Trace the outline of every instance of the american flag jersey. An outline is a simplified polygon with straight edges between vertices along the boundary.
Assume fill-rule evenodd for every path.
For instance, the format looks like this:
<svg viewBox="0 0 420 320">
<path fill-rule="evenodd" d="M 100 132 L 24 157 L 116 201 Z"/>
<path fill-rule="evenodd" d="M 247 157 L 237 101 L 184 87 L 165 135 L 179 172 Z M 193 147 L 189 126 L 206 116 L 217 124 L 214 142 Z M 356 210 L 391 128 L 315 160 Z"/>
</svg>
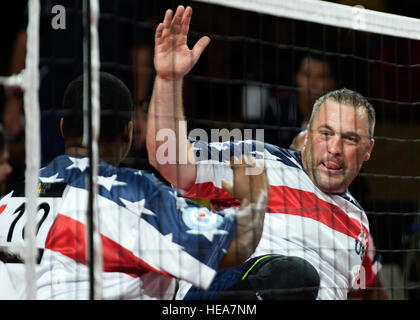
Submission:
<svg viewBox="0 0 420 320">
<path fill-rule="evenodd" d="M 233 173 L 229 166 L 230 156 L 238 156 L 242 154 L 251 155 L 257 159 L 264 159 L 270 189 L 262 238 L 252 257 L 270 254 L 279 254 L 304 258 L 314 266 L 320 277 L 320 288 L 316 299 L 346 299 L 348 290 L 368 287 L 373 284 L 377 270 L 377 264 L 373 268 L 373 255 L 369 246 L 369 223 L 364 210 L 348 191 L 341 194 L 327 194 L 318 189 L 305 172 L 302 163 L 300 151 L 282 148 L 258 141 L 246 140 L 209 143 L 201 141 L 193 141 L 193 146 L 197 161 L 197 174 L 195 184 L 184 195 L 188 197 L 210 198 L 213 209 L 218 210 L 231 206 L 238 205 L 238 201 L 221 188 L 222 178 L 232 183 Z"/>
<path fill-rule="evenodd" d="M 126 168 L 118 168 L 100 160 L 98 179 L 98 227 L 100 234 L 103 259 L 102 288 L 104 299 L 171 299 L 175 289 L 175 279 L 182 279 L 205 289 L 211 282 L 236 228 L 235 210 L 229 209 L 219 213 L 214 213 L 179 195 L 176 191 L 162 183 L 152 173 Z M 39 252 L 36 268 L 37 299 L 89 299 L 89 270 L 87 263 L 86 211 L 88 200 L 87 184 L 89 157 L 58 156 L 47 166 L 41 169 L 40 176 L 37 219 L 37 245 Z M 0 246 L 10 251 L 0 254 L 0 278 L 8 280 L 8 287 L 5 281 L 0 284 L 0 298 L 9 289 L 16 293 L 8 298 L 25 298 L 25 266 L 19 256 L 9 254 L 24 244 L 25 208 L 25 198 L 15 189 L 0 200 Z"/>
</svg>

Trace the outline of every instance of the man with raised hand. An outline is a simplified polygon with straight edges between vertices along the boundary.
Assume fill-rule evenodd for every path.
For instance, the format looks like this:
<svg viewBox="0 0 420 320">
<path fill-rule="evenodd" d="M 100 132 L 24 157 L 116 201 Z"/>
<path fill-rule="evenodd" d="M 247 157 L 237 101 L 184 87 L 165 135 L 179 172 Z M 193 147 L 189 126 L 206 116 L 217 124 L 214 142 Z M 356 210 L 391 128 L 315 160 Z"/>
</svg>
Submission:
<svg viewBox="0 0 420 320">
<path fill-rule="evenodd" d="M 181 283 L 178 297 L 189 299 L 239 299 L 346 299 L 350 289 L 362 287 L 371 279 L 363 266 L 369 245 L 369 225 L 366 213 L 346 189 L 357 175 L 364 161 L 369 160 L 374 144 L 373 133 L 376 113 L 370 103 L 362 95 L 347 89 L 342 89 L 327 93 L 316 101 L 307 129 L 303 151 L 286 149 L 256 141 L 209 142 L 189 140 L 184 119 L 182 96 L 183 78 L 192 68 L 210 41 L 209 37 L 201 37 L 191 50 L 187 47 L 187 38 L 192 9 L 179 6 L 174 15 L 171 9 L 167 11 L 163 21 L 157 28 L 155 38 L 155 55 L 154 60 L 156 75 L 148 118 L 147 146 L 150 161 L 170 183 L 185 192 L 185 196 L 212 199 L 213 209 L 237 205 L 241 194 L 245 193 L 250 184 L 242 184 L 228 189 L 233 180 L 228 155 L 239 152 L 264 160 L 270 185 L 270 190 L 262 238 L 252 258 L 240 267 L 220 271 L 207 291 Z M 171 139 L 175 139 L 177 150 L 169 156 L 165 152 Z"/>
</svg>

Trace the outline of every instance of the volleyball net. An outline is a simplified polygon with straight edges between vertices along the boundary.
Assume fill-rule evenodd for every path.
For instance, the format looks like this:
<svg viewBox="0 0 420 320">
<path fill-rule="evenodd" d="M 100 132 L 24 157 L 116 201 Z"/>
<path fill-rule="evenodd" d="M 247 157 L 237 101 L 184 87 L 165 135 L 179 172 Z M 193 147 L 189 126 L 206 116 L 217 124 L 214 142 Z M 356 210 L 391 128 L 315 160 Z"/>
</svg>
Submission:
<svg viewBox="0 0 420 320">
<path fill-rule="evenodd" d="M 123 4 L 111 1 L 85 1 L 91 5 L 83 7 L 79 3 L 61 7 L 30 0 L 28 6 L 26 65 L 22 73 L 0 78 L 3 87 L 22 88 L 24 100 L 26 167 L 25 176 L 27 184 L 28 212 L 35 212 L 39 169 L 64 149 L 59 130 L 60 109 L 65 86 L 82 72 L 91 86 L 86 87 L 84 144 L 92 148 L 91 159 L 98 162 L 97 136 L 101 126 L 98 120 L 98 70 L 104 70 L 118 76 L 132 90 L 137 124 L 133 147 L 122 165 L 142 169 L 154 170 L 148 163 L 143 132 L 153 80 L 153 33 L 168 7 L 175 10 L 178 4 L 192 5 L 194 13 L 190 28 L 189 43 L 194 43 L 200 36 L 207 35 L 213 40 L 197 64 L 185 79 L 184 100 L 188 129 L 201 128 L 210 134 L 213 129 L 250 129 L 255 136 L 256 129 L 264 129 L 264 141 L 285 148 L 289 147 L 296 135 L 304 129 L 314 102 L 322 93 L 345 87 L 359 92 L 371 102 L 376 111 L 375 146 L 372 156 L 349 189 L 365 210 L 370 224 L 370 229 L 382 267 L 378 274 L 386 291 L 392 299 L 416 299 L 420 297 L 420 170 L 416 160 L 420 150 L 420 91 L 416 89 L 420 81 L 420 20 L 366 9 L 360 6 L 351 6 L 316 0 L 252 0 L 146 1 L 128 1 Z M 29 298 L 35 298 L 36 224 L 35 216 L 28 215 L 25 242 Z M 91 221 L 88 234 L 92 236 L 89 248 L 96 251 L 90 253 L 91 282 L 101 269 L 95 215 L 91 212 Z M 96 170 L 92 161 L 90 212 L 95 211 Z M 100 278 L 96 276 L 96 288 L 91 286 L 91 299 L 101 299 Z M 64 17 L 59 14 L 64 9 Z"/>
<path fill-rule="evenodd" d="M 391 14 L 366 9 L 362 6 L 351 6 L 323 1 L 211 1 L 198 1 L 193 30 L 199 34 L 207 34 L 213 39 L 201 64 L 197 66 L 189 80 L 191 100 L 185 105 L 191 122 L 197 121 L 196 126 L 204 125 L 202 119 L 212 119 L 211 127 L 264 128 L 264 141 L 286 148 L 305 126 L 308 120 L 303 103 L 308 103 L 308 113 L 316 98 L 332 89 L 345 87 L 359 92 L 371 102 L 376 112 L 375 147 L 371 159 L 365 163 L 358 178 L 350 185 L 350 190 L 367 212 L 372 236 L 383 267 L 379 274 L 391 299 L 415 299 L 418 295 L 418 265 L 419 171 L 415 165 L 419 144 L 419 95 L 415 93 L 420 69 L 417 53 L 419 49 L 419 19 Z"/>
</svg>

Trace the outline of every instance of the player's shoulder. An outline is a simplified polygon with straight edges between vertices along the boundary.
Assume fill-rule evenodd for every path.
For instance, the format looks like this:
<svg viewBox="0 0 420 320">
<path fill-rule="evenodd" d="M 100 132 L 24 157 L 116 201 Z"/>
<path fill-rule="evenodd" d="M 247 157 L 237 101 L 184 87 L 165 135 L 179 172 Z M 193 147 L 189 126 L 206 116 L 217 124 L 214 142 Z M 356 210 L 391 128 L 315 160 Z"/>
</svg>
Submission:
<svg viewBox="0 0 420 320">
<path fill-rule="evenodd" d="M 140 192 L 145 195 L 149 195 L 157 190 L 168 188 L 168 186 L 153 173 L 147 170 L 134 169 L 134 168 L 122 167 L 118 169 L 118 174 L 117 179 L 125 183 L 125 186 L 127 189 L 134 190 L 134 192 Z"/>
<path fill-rule="evenodd" d="M 273 160 L 282 162 L 287 165 L 301 168 L 301 154 L 299 150 L 281 148 L 281 147 L 258 140 L 236 140 L 221 142 L 209 142 L 197 140 L 191 140 L 196 158 L 200 161 L 206 161 L 211 160 L 217 162 L 228 162 L 232 156 L 249 155 L 257 159 Z"/>
<path fill-rule="evenodd" d="M 339 196 L 343 199 L 357 207 L 360 211 L 365 212 L 362 206 L 353 196 L 350 192 L 351 191 L 347 190 L 345 192 L 340 194 Z"/>
</svg>

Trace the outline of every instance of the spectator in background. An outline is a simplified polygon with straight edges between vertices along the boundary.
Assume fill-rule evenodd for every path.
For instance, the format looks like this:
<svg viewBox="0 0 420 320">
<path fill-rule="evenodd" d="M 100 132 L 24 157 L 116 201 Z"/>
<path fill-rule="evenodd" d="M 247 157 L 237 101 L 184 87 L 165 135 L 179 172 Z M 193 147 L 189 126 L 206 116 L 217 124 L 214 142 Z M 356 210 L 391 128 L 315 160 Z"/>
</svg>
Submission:
<svg viewBox="0 0 420 320">
<path fill-rule="evenodd" d="M 265 129 L 264 138 L 265 142 L 271 143 L 283 147 L 288 147 L 298 132 L 306 128 L 315 101 L 325 93 L 336 89 L 336 79 L 333 64 L 325 58 L 327 57 L 311 54 L 298 59 L 298 65 L 296 74 L 293 80 L 297 92 L 291 93 L 281 93 L 277 94 L 269 101 L 264 113 L 264 124 L 268 126 Z"/>
</svg>

